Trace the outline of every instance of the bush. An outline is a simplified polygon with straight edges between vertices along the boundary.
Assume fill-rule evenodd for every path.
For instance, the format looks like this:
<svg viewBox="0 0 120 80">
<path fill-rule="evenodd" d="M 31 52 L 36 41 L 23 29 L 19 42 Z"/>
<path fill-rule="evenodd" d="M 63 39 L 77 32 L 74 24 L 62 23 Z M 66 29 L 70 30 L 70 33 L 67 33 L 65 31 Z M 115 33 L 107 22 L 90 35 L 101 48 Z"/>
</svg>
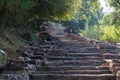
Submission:
<svg viewBox="0 0 120 80">
<path fill-rule="evenodd" d="M 113 26 L 108 27 L 110 26 L 105 26 L 107 27 L 102 27 L 101 29 L 103 33 L 103 34 L 100 38 L 100 40 L 104 41 L 115 42 L 120 42 L 120 28 Z"/>
<path fill-rule="evenodd" d="M 2 25 L 2 27 L 11 27 L 11 26 L 15 28 L 15 27 L 19 28 L 19 25 L 21 27 L 22 26 L 26 27 L 27 25 L 27 24 L 29 17 L 29 12 L 31 9 L 35 4 L 33 1 L 27 0 L 0 0 L 0 25 Z"/>
<path fill-rule="evenodd" d="M 90 28 L 87 27 L 86 29 L 82 30 L 80 30 L 80 34 L 81 36 L 85 36 L 90 38 L 99 40 L 103 41 L 114 42 L 120 42 L 120 28 L 119 27 L 111 26 L 98 26 L 100 27 L 95 26 L 94 27 L 90 27 Z"/>
<path fill-rule="evenodd" d="M 101 35 L 102 37 L 102 32 L 100 28 L 100 27 L 95 26 L 93 27 L 89 27 L 91 28 L 87 27 L 83 30 L 80 30 L 80 35 L 82 36 L 89 37 L 90 38 L 99 40 L 100 38 Z"/>
</svg>

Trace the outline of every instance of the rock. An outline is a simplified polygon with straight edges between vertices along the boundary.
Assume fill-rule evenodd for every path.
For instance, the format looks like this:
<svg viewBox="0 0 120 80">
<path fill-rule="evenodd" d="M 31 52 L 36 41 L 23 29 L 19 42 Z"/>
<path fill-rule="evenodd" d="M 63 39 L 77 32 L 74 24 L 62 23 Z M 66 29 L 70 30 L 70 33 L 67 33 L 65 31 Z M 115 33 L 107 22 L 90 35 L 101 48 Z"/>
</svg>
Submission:
<svg viewBox="0 0 120 80">
<path fill-rule="evenodd" d="M 29 70 L 35 71 L 36 70 L 36 66 L 32 64 L 29 64 L 27 65 Z"/>
<path fill-rule="evenodd" d="M 116 80 L 120 80 L 120 71 L 118 71 L 116 76 Z"/>
<path fill-rule="evenodd" d="M 24 57 L 20 56 L 19 55 L 18 60 L 25 62 L 25 61 Z"/>
</svg>

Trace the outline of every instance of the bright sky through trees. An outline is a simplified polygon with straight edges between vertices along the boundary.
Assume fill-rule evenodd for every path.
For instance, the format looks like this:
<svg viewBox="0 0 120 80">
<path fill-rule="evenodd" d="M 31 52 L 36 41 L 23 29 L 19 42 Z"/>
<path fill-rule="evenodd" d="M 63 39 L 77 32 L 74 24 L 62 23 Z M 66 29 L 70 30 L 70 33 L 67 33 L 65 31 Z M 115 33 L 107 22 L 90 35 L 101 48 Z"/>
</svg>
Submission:
<svg viewBox="0 0 120 80">
<path fill-rule="evenodd" d="M 109 13 L 114 11 L 112 7 L 110 7 L 108 3 L 107 4 L 106 0 L 99 0 L 99 1 L 101 5 L 102 8 L 103 6 L 103 12 L 105 13 Z"/>
</svg>

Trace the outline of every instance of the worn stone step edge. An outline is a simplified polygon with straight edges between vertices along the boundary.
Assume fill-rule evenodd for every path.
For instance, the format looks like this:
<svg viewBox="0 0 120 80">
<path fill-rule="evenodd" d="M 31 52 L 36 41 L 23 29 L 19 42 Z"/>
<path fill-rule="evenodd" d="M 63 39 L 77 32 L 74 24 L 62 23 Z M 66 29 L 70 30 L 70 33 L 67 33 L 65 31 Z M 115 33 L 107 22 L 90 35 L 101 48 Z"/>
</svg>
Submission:
<svg viewBox="0 0 120 80">
<path fill-rule="evenodd" d="M 66 70 L 64 71 L 35 71 L 29 72 L 32 74 L 110 74 L 112 72 L 108 70 Z"/>
<path fill-rule="evenodd" d="M 46 66 L 36 65 L 36 69 L 39 70 L 43 70 L 41 71 L 46 70 L 109 70 L 109 67 L 105 67 L 97 66 Z"/>
</svg>

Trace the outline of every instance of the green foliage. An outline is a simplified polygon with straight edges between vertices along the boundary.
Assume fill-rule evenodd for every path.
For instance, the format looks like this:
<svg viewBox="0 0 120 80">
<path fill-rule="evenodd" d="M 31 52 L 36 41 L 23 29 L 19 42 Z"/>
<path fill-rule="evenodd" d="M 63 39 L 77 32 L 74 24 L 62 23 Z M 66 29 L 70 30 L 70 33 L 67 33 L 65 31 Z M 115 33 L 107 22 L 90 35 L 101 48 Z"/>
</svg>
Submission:
<svg viewBox="0 0 120 80">
<path fill-rule="evenodd" d="M 0 54 L 0 68 L 4 66 L 5 66 L 5 65 L 7 62 L 6 56 L 1 53 Z"/>
<path fill-rule="evenodd" d="M 15 28 L 17 28 L 17 29 L 22 27 L 23 28 L 30 26 L 32 26 L 32 23 L 28 21 L 36 15 L 41 18 L 51 19 L 60 20 L 64 20 L 71 19 L 73 15 L 78 9 L 81 3 L 81 0 L 0 0 L 0 23 L 1 27 L 11 27 L 11 26 Z"/>
<path fill-rule="evenodd" d="M 116 10 L 120 10 L 120 1 L 118 0 L 109 0 L 110 5 L 114 7 L 115 7 Z"/>
<path fill-rule="evenodd" d="M 118 28 L 114 26 L 109 26 L 111 27 L 107 26 L 105 27 L 103 27 L 101 28 L 103 33 L 102 32 L 103 35 L 99 38 L 103 41 L 116 42 L 120 42 L 120 28 Z"/>
<path fill-rule="evenodd" d="M 0 0 L 0 24 L 4 27 L 11 27 L 9 26 L 17 27 L 18 29 L 17 25 L 22 26 L 26 27 L 25 26 L 26 22 L 27 24 L 27 20 L 29 17 L 28 13 L 29 15 L 29 10 L 36 4 L 34 3 L 30 0 Z"/>
<path fill-rule="evenodd" d="M 78 25 L 79 27 L 79 22 L 77 20 L 71 19 L 73 20 L 68 20 L 63 22 L 63 26 L 66 26 L 64 27 L 68 29 L 73 31 L 72 32 L 76 33 L 75 32 L 80 29 L 79 28 Z"/>
<path fill-rule="evenodd" d="M 20 37 L 21 36 L 13 35 L 15 34 L 10 34 L 6 33 L 6 37 L 10 40 L 6 43 L 9 45 L 13 46 L 13 47 L 15 50 L 19 48 L 20 47 L 25 47 L 25 45 L 22 41 Z M 11 43 L 11 44 L 10 45 L 10 43 Z"/>
<path fill-rule="evenodd" d="M 81 36 L 85 36 L 90 38 L 99 40 L 100 38 L 101 35 L 102 37 L 102 32 L 100 28 L 101 27 L 95 26 L 93 27 L 86 27 L 84 30 L 80 30 L 80 34 Z"/>
<path fill-rule="evenodd" d="M 40 16 L 40 17 L 49 18 L 57 20 L 64 20 L 71 19 L 73 15 L 78 9 L 81 4 L 81 0 L 36 0 L 38 4 L 32 9 L 32 13 L 30 14 L 35 15 L 36 14 Z"/>
<path fill-rule="evenodd" d="M 99 26 L 93 26 L 95 27 L 87 28 L 84 30 L 80 30 L 80 34 L 81 36 L 85 36 L 90 38 L 104 41 L 113 42 L 120 42 L 120 28 L 113 26 L 101 26 L 97 27 Z"/>
<path fill-rule="evenodd" d="M 76 19 L 81 22 L 79 23 L 82 23 L 83 27 L 87 26 L 91 27 L 95 25 L 99 25 L 99 20 L 102 19 L 103 15 L 102 10 L 102 8 L 100 8 L 100 4 L 98 0 L 82 0 L 82 6 L 81 7 L 75 16 L 75 20 Z"/>
<path fill-rule="evenodd" d="M 101 20 L 101 24 L 105 26 L 109 26 L 112 25 L 114 16 L 111 12 L 110 14 L 104 15 L 103 19 Z"/>
<path fill-rule="evenodd" d="M 114 7 L 115 10 L 113 14 L 114 15 L 113 22 L 112 23 L 117 26 L 119 26 L 120 24 L 120 0 L 109 0 L 110 5 L 113 7 Z"/>
<path fill-rule="evenodd" d="M 31 32 L 29 34 L 32 42 L 40 42 L 40 38 L 35 35 L 35 33 Z"/>
<path fill-rule="evenodd" d="M 96 16 L 96 13 L 93 11 L 95 10 L 92 10 L 95 14 L 94 14 L 90 17 L 94 18 L 92 20 L 89 16 L 88 19 L 88 23 L 87 28 L 86 26 L 84 30 L 80 30 L 80 34 L 81 36 L 85 36 L 93 39 L 96 39 L 104 41 L 115 42 L 120 42 L 120 30 L 119 26 L 120 28 L 120 22 L 119 24 L 120 20 L 120 14 L 119 16 L 120 10 L 120 4 L 119 0 L 109 0 L 111 5 L 111 6 L 115 8 L 115 12 L 111 13 L 108 14 L 103 16 L 101 14 L 101 18 L 100 15 L 99 9 L 97 13 L 98 15 L 99 13 L 99 16 Z M 99 26 L 94 26 L 96 25 L 98 24 L 91 25 L 94 27 L 90 27 L 91 23 L 92 24 L 97 22 L 94 22 L 95 19 L 98 23 L 99 21 Z"/>
<path fill-rule="evenodd" d="M 68 28 L 74 30 L 72 31 L 78 32 L 79 29 L 85 29 L 83 28 L 90 26 L 88 27 L 93 27 L 95 25 L 99 25 L 99 20 L 101 20 L 103 16 L 102 9 L 101 7 L 100 9 L 100 2 L 99 4 L 98 0 L 81 0 L 81 4 L 82 3 L 80 8 L 76 13 L 73 18 L 73 19 L 65 21 L 63 24 L 64 25 L 68 27 Z"/>
<path fill-rule="evenodd" d="M 0 38 L 0 43 L 1 41 L 0 45 L 0 49 L 1 48 L 4 50 L 8 50 L 10 54 L 11 52 L 12 54 L 15 53 L 16 49 L 16 47 L 9 43 L 10 42 L 5 40 L 5 39 Z M 10 50 L 12 51 L 9 51 Z"/>
<path fill-rule="evenodd" d="M 5 36 L 0 37 L 0 49 L 2 49 L 7 52 L 10 53 L 8 54 L 10 57 L 12 54 L 15 54 L 16 53 L 16 49 L 19 49 L 20 47 L 23 48 L 29 45 L 27 43 L 25 44 L 20 36 L 8 31 L 1 34 L 0 34 Z M 11 55 L 10 54 L 11 54 Z"/>
</svg>

